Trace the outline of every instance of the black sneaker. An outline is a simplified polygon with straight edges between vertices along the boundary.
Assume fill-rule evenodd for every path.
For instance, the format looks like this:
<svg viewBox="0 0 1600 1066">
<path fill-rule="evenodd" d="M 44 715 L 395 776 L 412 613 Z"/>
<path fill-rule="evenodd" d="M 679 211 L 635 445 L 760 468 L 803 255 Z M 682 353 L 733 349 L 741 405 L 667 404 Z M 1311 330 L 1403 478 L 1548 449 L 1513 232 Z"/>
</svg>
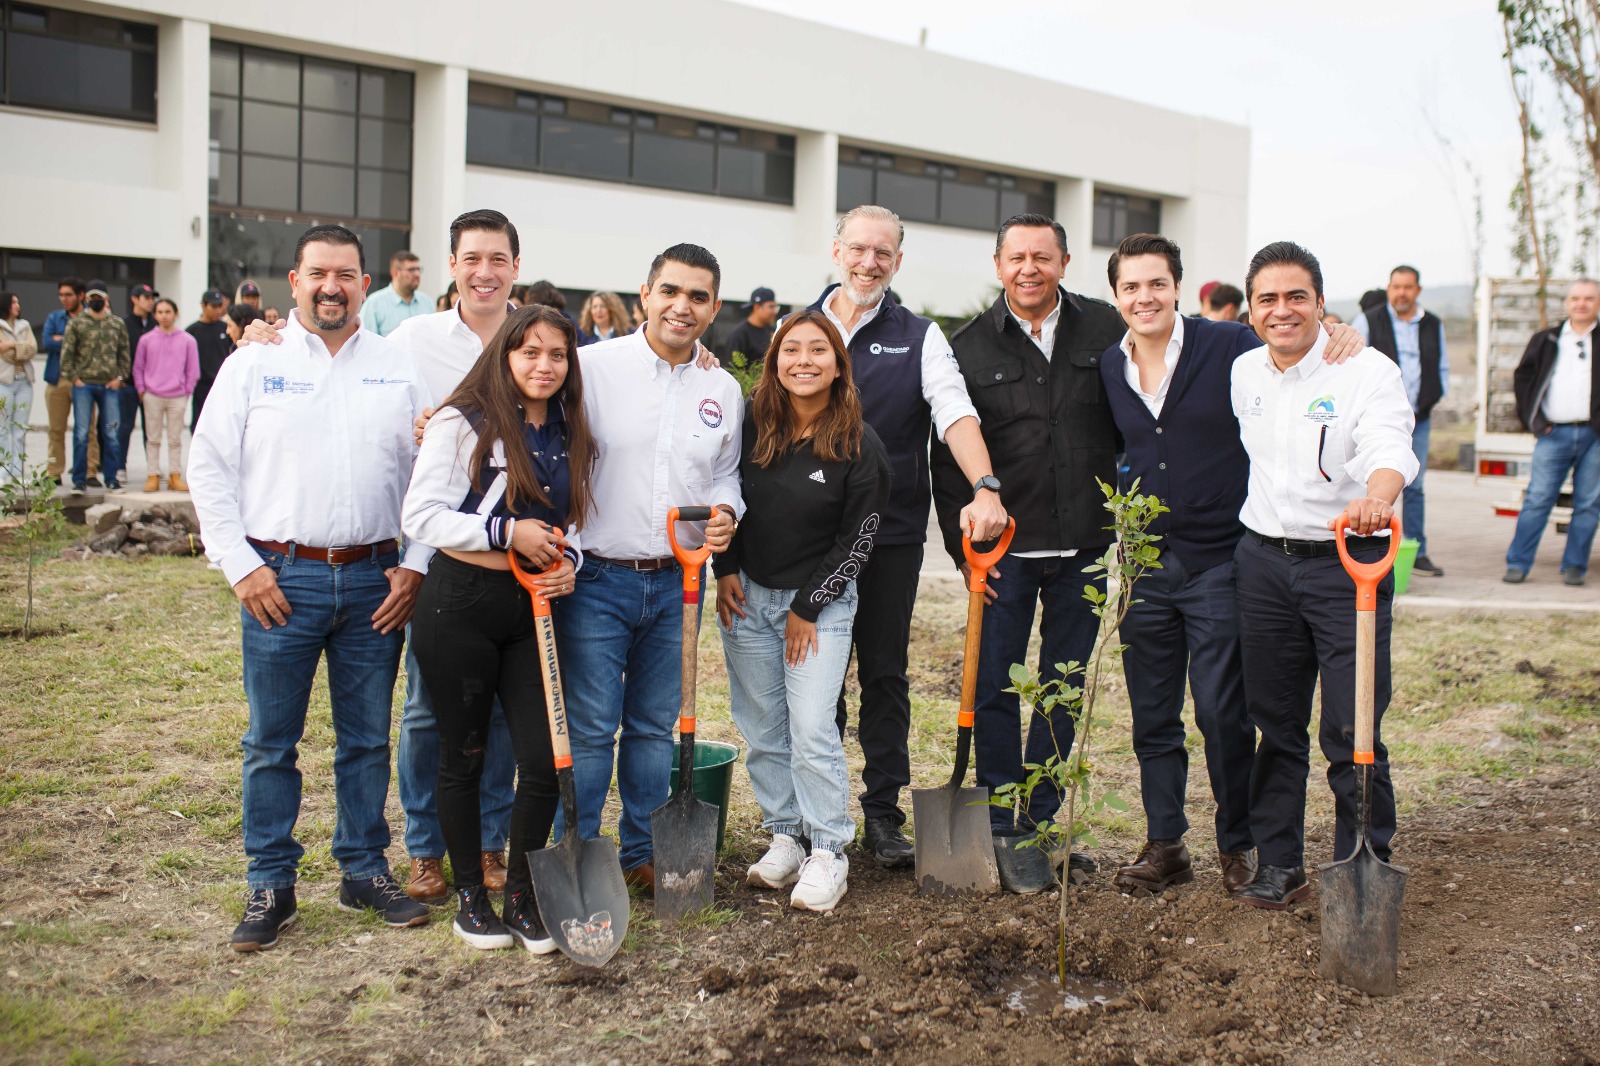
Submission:
<svg viewBox="0 0 1600 1066">
<path fill-rule="evenodd" d="M 532 893 L 526 890 L 508 893 L 505 898 L 503 910 L 504 924 L 515 941 L 532 953 L 542 955 L 557 951 L 557 945 L 544 926 L 537 909 L 536 901 Z"/>
<path fill-rule="evenodd" d="M 413 927 L 428 924 L 430 912 L 426 906 L 411 899 L 401 887 L 385 874 L 373 878 L 354 881 L 347 878 L 341 880 L 339 892 L 339 909 L 354 912 L 369 910 L 376 911 L 386 924 L 395 928 Z"/>
<path fill-rule="evenodd" d="M 270 949 L 276 944 L 278 933 L 293 923 L 297 915 L 295 892 L 292 887 L 285 889 L 250 889 L 247 894 L 244 917 L 232 933 L 231 944 L 235 952 L 252 952 Z"/>
<path fill-rule="evenodd" d="M 863 837 L 863 848 L 879 865 L 889 868 L 907 867 L 913 865 L 915 853 L 913 844 L 907 839 L 899 825 L 889 818 L 870 818 L 865 821 Z"/>
<path fill-rule="evenodd" d="M 70 490 L 70 494 L 73 496 L 83 495 L 85 491 L 85 483 L 81 482 L 75 482 Z"/>
<path fill-rule="evenodd" d="M 89 487 L 96 488 L 100 488 L 104 487 L 100 479 L 95 476 L 89 476 L 84 484 Z"/>
<path fill-rule="evenodd" d="M 1434 576 L 1444 576 L 1444 571 L 1430 560 L 1427 555 L 1418 555 L 1413 562 L 1413 572 Z"/>
<path fill-rule="evenodd" d="M 470 946 L 482 950 L 487 950 L 512 947 L 514 942 L 512 935 L 494 912 L 487 887 L 481 884 L 457 888 L 458 912 L 452 924 L 453 933 Z"/>
<path fill-rule="evenodd" d="M 108 479 L 105 485 L 106 488 L 111 491 L 117 491 L 121 489 L 121 483 L 114 479 Z"/>
</svg>

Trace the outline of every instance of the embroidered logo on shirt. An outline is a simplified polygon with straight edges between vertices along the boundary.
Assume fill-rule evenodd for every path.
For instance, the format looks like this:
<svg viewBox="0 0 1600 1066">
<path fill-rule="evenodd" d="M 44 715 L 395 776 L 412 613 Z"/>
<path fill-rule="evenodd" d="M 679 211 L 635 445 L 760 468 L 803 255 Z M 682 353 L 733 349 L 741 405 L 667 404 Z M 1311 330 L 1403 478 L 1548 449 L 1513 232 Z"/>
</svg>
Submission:
<svg viewBox="0 0 1600 1066">
<path fill-rule="evenodd" d="M 264 376 L 262 386 L 264 394 L 282 394 L 285 390 L 285 378 L 282 376 Z"/>
<path fill-rule="evenodd" d="M 362 384 L 375 385 L 398 384 L 410 384 L 409 379 L 396 379 L 381 377 L 376 378 L 368 377 L 362 379 Z"/>
<path fill-rule="evenodd" d="M 1256 395 L 1252 400 L 1248 410 L 1249 417 L 1260 417 L 1265 413 L 1262 406 L 1263 400 L 1261 395 Z"/>
<path fill-rule="evenodd" d="M 704 399 L 699 406 L 698 413 L 701 420 L 708 428 L 714 429 L 721 426 L 723 419 L 723 413 L 719 403 L 711 399 Z"/>
<path fill-rule="evenodd" d="M 878 342 L 873 342 L 869 347 L 870 353 L 875 355 L 880 354 L 903 354 L 910 351 L 910 346 L 903 346 L 899 347 L 883 345 Z"/>
<path fill-rule="evenodd" d="M 821 484 L 826 484 L 826 483 L 823 471 L 819 469 L 808 476 L 810 481 L 811 480 Z"/>
<path fill-rule="evenodd" d="M 1310 421 L 1323 425 L 1328 425 L 1338 420 L 1333 396 L 1326 395 L 1317 398 L 1309 404 L 1305 417 Z"/>
</svg>

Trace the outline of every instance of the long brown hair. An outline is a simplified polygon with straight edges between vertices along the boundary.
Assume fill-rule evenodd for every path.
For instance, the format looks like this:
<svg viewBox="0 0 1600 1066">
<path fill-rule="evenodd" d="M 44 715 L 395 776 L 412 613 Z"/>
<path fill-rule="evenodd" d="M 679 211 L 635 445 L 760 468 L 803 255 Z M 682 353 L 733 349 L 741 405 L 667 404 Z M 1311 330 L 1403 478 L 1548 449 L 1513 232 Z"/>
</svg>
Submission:
<svg viewBox="0 0 1600 1066">
<path fill-rule="evenodd" d="M 611 313 L 611 328 L 616 336 L 621 336 L 632 331 L 632 320 L 620 297 L 615 293 L 607 291 L 599 291 L 592 294 L 584 303 L 579 323 L 581 329 L 597 337 L 592 312 L 592 303 L 598 297 Z"/>
<path fill-rule="evenodd" d="M 813 425 L 812 452 L 821 461 L 840 461 L 858 458 L 865 425 L 858 391 L 854 383 L 850 354 L 837 329 L 821 311 L 805 310 L 792 315 L 779 326 L 767 351 L 761 376 L 752 391 L 750 416 L 758 429 L 752 459 L 759 467 L 768 467 L 798 442 L 801 427 L 788 392 L 778 380 L 778 353 L 787 335 L 800 324 L 809 323 L 820 327 L 832 348 L 840 372 L 831 385 L 828 406 Z"/>
<path fill-rule="evenodd" d="M 522 408 L 524 398 L 510 372 L 509 354 L 522 346 L 530 328 L 543 324 L 560 331 L 567 349 L 567 376 L 552 400 L 559 401 L 564 415 L 570 486 L 569 522 L 581 528 L 591 503 L 590 476 L 597 451 L 585 417 L 575 327 L 562 313 L 546 305 L 530 304 L 512 311 L 488 346 L 445 403 L 468 416 L 477 415 L 477 442 L 470 462 L 471 484 L 476 491 L 485 491 L 479 475 L 497 440 L 505 442 L 506 505 L 514 510 L 526 502 L 550 503 L 538 480 L 523 441 L 526 418 Z"/>
</svg>

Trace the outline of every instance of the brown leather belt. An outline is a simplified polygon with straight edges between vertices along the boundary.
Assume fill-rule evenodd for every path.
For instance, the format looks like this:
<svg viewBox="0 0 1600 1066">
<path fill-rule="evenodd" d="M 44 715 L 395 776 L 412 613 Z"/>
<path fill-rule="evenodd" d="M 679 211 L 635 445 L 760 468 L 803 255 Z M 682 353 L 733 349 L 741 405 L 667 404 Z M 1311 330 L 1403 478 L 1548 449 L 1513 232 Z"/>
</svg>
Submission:
<svg viewBox="0 0 1600 1066">
<path fill-rule="evenodd" d="M 600 556 L 587 552 L 584 557 L 588 560 L 594 560 L 629 569 L 642 573 L 659 571 L 674 568 L 678 565 L 676 559 L 670 556 L 648 559 L 616 559 Z"/>
<path fill-rule="evenodd" d="M 342 565 L 375 558 L 389 552 L 398 550 L 398 541 L 393 538 L 367 545 L 331 548 L 317 548 L 298 544 L 264 540 L 247 537 L 248 542 L 260 548 L 285 554 L 292 554 L 295 558 L 323 562 L 333 565 Z"/>
</svg>

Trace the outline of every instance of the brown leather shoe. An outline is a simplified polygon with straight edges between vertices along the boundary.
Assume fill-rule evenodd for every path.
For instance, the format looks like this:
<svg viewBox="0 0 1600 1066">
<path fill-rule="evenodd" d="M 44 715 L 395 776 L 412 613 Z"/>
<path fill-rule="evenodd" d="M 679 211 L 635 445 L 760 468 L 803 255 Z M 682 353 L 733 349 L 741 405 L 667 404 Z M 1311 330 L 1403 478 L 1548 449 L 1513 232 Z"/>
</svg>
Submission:
<svg viewBox="0 0 1600 1066">
<path fill-rule="evenodd" d="M 653 897 L 655 881 L 653 863 L 647 862 L 624 872 L 624 880 L 630 886 L 642 888 Z"/>
<path fill-rule="evenodd" d="M 444 876 L 442 858 L 411 858 L 411 873 L 406 889 L 407 894 L 413 899 L 424 904 L 437 905 L 449 898 L 449 886 Z"/>
<path fill-rule="evenodd" d="M 1257 871 L 1257 849 L 1251 848 L 1231 853 L 1219 853 L 1219 858 L 1225 891 L 1231 895 L 1252 882 Z"/>
<path fill-rule="evenodd" d="M 167 481 L 168 491 L 188 492 L 189 488 L 182 476 L 175 472 L 169 475 Z"/>
<path fill-rule="evenodd" d="M 153 474 L 149 474 L 146 479 L 144 486 L 143 491 L 147 493 L 153 493 L 159 490 L 160 479 L 158 475 Z"/>
<path fill-rule="evenodd" d="M 1118 888 L 1129 891 L 1155 893 L 1173 885 L 1186 884 L 1193 880 L 1192 863 L 1186 847 L 1180 839 L 1170 841 L 1148 840 L 1135 860 L 1131 865 L 1120 867 L 1113 881 Z"/>
<path fill-rule="evenodd" d="M 481 854 L 481 866 L 483 877 L 483 883 L 490 892 L 498 895 L 503 892 L 507 874 L 507 869 L 504 859 L 503 853 L 486 851 Z"/>
</svg>

